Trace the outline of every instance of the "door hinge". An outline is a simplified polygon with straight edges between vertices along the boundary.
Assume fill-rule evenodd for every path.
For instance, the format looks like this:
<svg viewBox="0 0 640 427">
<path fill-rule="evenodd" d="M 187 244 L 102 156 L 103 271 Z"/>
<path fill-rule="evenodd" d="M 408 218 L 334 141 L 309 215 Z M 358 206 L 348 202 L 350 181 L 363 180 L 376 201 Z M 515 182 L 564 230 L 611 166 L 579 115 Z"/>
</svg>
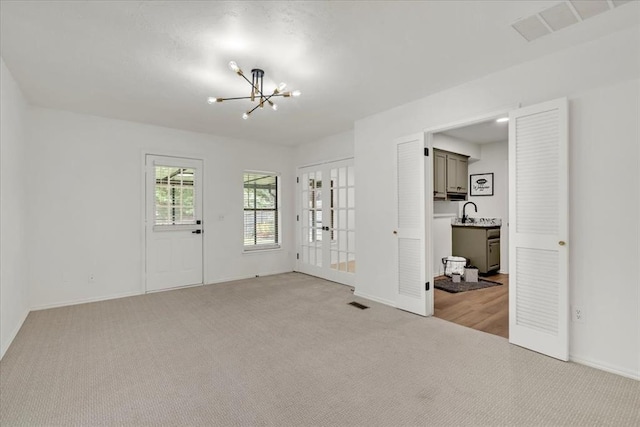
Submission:
<svg viewBox="0 0 640 427">
<path fill-rule="evenodd" d="M 424 149 L 424 154 L 425 156 L 429 156 L 429 150 L 426 146 Z"/>
<path fill-rule="evenodd" d="M 296 221 L 299 221 L 299 215 L 296 215 Z"/>
<path fill-rule="evenodd" d="M 300 260 L 299 259 L 299 253 L 296 254 L 296 259 Z"/>
<path fill-rule="evenodd" d="M 296 177 L 296 182 L 299 183 L 299 177 Z"/>
<path fill-rule="evenodd" d="M 427 291 L 431 290 L 430 289 L 430 282 L 426 282 L 425 289 Z"/>
</svg>

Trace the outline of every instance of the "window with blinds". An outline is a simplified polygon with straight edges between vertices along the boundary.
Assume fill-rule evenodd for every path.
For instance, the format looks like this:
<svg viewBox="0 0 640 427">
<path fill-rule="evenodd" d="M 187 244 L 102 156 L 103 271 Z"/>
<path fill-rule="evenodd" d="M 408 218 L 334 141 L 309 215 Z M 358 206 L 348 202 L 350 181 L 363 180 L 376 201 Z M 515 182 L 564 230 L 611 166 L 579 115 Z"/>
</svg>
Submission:
<svg viewBox="0 0 640 427">
<path fill-rule="evenodd" d="M 188 225 L 195 224 L 194 207 L 194 168 L 187 168 L 164 166 L 155 166 L 155 225 Z"/>
<path fill-rule="evenodd" d="M 244 250 L 271 249 L 280 247 L 279 224 L 279 177 L 274 173 L 244 172 Z"/>
</svg>

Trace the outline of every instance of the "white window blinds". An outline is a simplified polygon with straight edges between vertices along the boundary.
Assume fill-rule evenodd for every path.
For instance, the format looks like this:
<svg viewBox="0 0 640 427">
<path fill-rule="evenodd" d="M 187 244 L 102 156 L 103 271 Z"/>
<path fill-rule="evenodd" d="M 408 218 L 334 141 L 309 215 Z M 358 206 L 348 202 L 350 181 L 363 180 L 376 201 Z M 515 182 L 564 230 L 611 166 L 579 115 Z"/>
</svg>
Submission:
<svg viewBox="0 0 640 427">
<path fill-rule="evenodd" d="M 195 224 L 194 207 L 194 168 L 163 166 L 155 166 L 155 225 L 187 225 Z"/>
<path fill-rule="evenodd" d="M 244 246 L 245 250 L 276 248 L 280 246 L 279 225 L 279 178 L 276 174 L 253 172 L 244 172 Z"/>
</svg>

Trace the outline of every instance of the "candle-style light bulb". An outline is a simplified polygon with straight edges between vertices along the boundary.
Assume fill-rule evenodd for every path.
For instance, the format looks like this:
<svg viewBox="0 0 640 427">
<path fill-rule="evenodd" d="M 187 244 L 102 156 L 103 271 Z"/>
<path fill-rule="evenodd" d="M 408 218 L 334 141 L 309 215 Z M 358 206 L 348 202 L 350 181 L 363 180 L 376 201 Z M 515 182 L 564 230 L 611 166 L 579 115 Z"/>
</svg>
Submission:
<svg viewBox="0 0 640 427">
<path fill-rule="evenodd" d="M 207 103 L 212 104 L 216 103 L 217 101 L 218 103 L 218 99 L 214 97 L 208 97 L 207 99 Z"/>
<path fill-rule="evenodd" d="M 228 63 L 230 69 L 235 72 L 238 72 L 240 69 L 236 62 L 234 61 L 230 61 L 229 64 Z"/>
<path fill-rule="evenodd" d="M 249 114 L 251 113 L 245 112 L 242 116 L 243 119 L 246 120 L 249 118 Z"/>
</svg>

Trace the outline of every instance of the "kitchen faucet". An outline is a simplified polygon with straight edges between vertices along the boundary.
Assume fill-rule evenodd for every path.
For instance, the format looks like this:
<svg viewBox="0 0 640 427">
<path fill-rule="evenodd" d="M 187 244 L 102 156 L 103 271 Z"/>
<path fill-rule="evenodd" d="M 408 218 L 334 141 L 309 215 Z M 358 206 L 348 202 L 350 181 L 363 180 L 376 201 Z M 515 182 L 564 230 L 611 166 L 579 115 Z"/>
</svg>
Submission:
<svg viewBox="0 0 640 427">
<path fill-rule="evenodd" d="M 468 218 L 468 217 L 466 214 L 466 209 L 467 205 L 471 204 L 474 208 L 476 213 L 477 213 L 477 207 L 475 203 L 473 202 L 466 202 L 463 207 L 462 223 L 465 224 Z"/>
</svg>

